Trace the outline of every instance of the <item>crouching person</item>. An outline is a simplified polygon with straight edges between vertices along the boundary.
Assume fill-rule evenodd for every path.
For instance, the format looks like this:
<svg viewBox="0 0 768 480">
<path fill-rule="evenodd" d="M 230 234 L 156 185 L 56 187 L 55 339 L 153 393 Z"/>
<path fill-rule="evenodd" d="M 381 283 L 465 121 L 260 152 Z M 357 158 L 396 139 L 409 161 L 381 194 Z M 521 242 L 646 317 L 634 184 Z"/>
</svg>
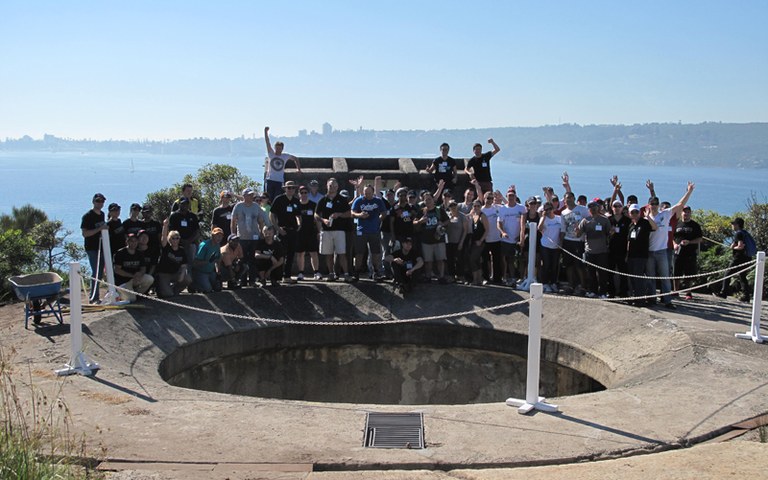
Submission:
<svg viewBox="0 0 768 480">
<path fill-rule="evenodd" d="M 265 226 L 262 231 L 262 238 L 256 242 L 255 251 L 255 264 L 256 272 L 263 287 L 266 286 L 268 277 L 271 281 L 272 286 L 279 286 L 279 282 L 282 277 L 282 268 L 285 262 L 286 250 L 279 240 L 275 238 L 275 228 L 272 226 Z"/>
<path fill-rule="evenodd" d="M 196 256 L 192 264 L 193 289 L 198 292 L 203 293 L 208 293 L 212 291 L 221 291 L 221 283 L 218 278 L 218 268 L 221 258 L 221 244 L 224 234 L 222 228 L 216 227 L 212 229 L 212 235 L 210 239 L 206 239 L 200 243 Z"/>
<path fill-rule="evenodd" d="M 390 262 L 392 267 L 394 280 L 394 286 L 397 291 L 404 294 L 412 290 L 415 274 L 423 267 L 424 263 L 422 258 L 413 247 L 413 241 L 411 237 L 405 237 L 399 245 L 396 243 L 391 254 L 387 256 L 386 261 Z"/>
<path fill-rule="evenodd" d="M 221 282 L 227 282 L 227 289 L 239 289 L 243 284 L 247 284 L 248 264 L 244 261 L 242 248 L 239 241 L 239 236 L 235 234 L 230 234 L 227 240 L 227 244 L 220 248 L 221 256 L 221 260 L 219 264 L 219 271 Z"/>
<path fill-rule="evenodd" d="M 156 270 L 156 290 L 159 297 L 171 297 L 180 293 L 191 284 L 192 280 L 188 270 L 188 261 L 185 250 L 180 245 L 181 234 L 176 230 L 168 231 L 169 220 L 167 218 L 163 224 L 163 232 L 161 238 L 162 249 Z"/>
<path fill-rule="evenodd" d="M 126 247 L 120 249 L 115 253 L 113 262 L 115 281 L 120 288 L 118 293 L 121 298 L 130 302 L 135 302 L 137 297 L 133 292 L 145 294 L 153 284 L 154 278 L 146 273 L 145 255 L 137 251 L 138 243 L 138 237 L 133 232 L 127 236 L 126 243 Z"/>
</svg>

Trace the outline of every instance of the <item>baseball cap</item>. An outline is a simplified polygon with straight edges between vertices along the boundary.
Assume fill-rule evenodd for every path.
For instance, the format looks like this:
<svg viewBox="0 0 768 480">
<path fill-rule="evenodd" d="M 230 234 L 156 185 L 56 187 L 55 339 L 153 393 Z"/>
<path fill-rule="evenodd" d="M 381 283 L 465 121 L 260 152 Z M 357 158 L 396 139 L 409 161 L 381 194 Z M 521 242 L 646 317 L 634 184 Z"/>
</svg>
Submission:
<svg viewBox="0 0 768 480">
<path fill-rule="evenodd" d="M 93 197 L 93 201 L 102 200 L 102 201 L 107 199 L 106 198 L 103 194 L 99 193 L 95 193 Z"/>
<path fill-rule="evenodd" d="M 242 192 L 243 197 L 244 196 L 248 195 L 252 195 L 255 193 L 253 189 L 249 188 L 245 188 Z"/>
<path fill-rule="evenodd" d="M 130 210 L 141 210 L 141 205 L 137 203 L 132 203 L 130 207 Z"/>
<path fill-rule="evenodd" d="M 621 201 L 619 200 L 615 200 L 612 204 L 613 206 L 617 206 L 622 207 L 623 205 Z"/>
<path fill-rule="evenodd" d="M 108 211 L 113 211 L 120 210 L 121 208 L 121 206 L 119 204 L 115 203 L 111 203 L 108 207 Z"/>
<path fill-rule="evenodd" d="M 631 204 L 628 209 L 630 212 L 633 211 L 640 211 L 640 209 L 638 205 L 636 204 Z"/>
</svg>

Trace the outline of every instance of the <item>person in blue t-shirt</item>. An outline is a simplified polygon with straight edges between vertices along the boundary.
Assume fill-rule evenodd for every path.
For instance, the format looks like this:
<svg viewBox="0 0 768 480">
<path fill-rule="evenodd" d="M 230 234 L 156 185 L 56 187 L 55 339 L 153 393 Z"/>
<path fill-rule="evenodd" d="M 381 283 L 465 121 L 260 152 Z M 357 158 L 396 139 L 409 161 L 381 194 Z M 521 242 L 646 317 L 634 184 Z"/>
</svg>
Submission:
<svg viewBox="0 0 768 480">
<path fill-rule="evenodd" d="M 381 198 L 374 196 L 374 187 L 369 184 L 364 187 L 364 195 L 355 199 L 351 208 L 356 227 L 355 232 L 355 260 L 354 265 L 355 269 L 354 278 L 358 281 L 360 272 L 364 269 L 364 258 L 367 247 L 374 269 L 374 278 L 378 281 L 382 279 L 381 270 L 381 265 L 377 265 L 381 254 L 380 233 L 382 220 L 386 214 L 387 210 L 385 203 Z"/>
</svg>

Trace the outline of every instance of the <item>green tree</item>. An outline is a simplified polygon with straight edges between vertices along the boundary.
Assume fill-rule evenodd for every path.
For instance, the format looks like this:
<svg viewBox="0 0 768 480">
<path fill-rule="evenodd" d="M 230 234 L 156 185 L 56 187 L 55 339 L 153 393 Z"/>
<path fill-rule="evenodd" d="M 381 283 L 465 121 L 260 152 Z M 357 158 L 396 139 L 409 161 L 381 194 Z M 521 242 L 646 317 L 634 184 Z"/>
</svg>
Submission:
<svg viewBox="0 0 768 480">
<path fill-rule="evenodd" d="M 46 220 L 34 227 L 30 233 L 31 238 L 38 253 L 37 263 L 41 269 L 51 271 L 61 271 L 66 272 L 70 261 L 77 261 L 81 259 L 85 256 L 83 247 L 75 243 L 66 240 L 68 236 L 72 234 L 71 230 L 64 229 L 62 221 L 58 220 L 50 221 Z"/>
<path fill-rule="evenodd" d="M 201 209 L 209 220 L 212 211 L 219 203 L 219 195 L 222 190 L 230 190 L 237 195 L 245 187 L 259 188 L 260 184 L 242 173 L 235 167 L 222 164 L 206 164 L 194 174 L 188 174 L 184 176 L 181 182 L 175 184 L 171 187 L 147 194 L 146 202 L 152 206 L 155 219 L 161 221 L 170 215 L 173 202 L 181 196 L 183 185 L 188 183 L 194 186 L 195 195 L 200 201 Z M 203 233 L 207 232 L 208 228 L 202 228 Z"/>
<path fill-rule="evenodd" d="M 23 233 L 28 233 L 38 224 L 48 220 L 47 214 L 43 211 L 29 204 L 26 204 L 20 207 L 12 207 L 11 215 L 5 214 L 0 215 L 0 229 L 5 230 L 10 230 L 15 229 L 19 230 Z"/>
<path fill-rule="evenodd" d="M 18 229 L 9 229 L 0 231 L 0 300 L 8 300 L 12 295 L 12 291 L 7 279 L 12 276 L 27 273 L 34 264 L 37 257 L 37 253 L 34 247 L 34 243 L 31 238 Z"/>
</svg>

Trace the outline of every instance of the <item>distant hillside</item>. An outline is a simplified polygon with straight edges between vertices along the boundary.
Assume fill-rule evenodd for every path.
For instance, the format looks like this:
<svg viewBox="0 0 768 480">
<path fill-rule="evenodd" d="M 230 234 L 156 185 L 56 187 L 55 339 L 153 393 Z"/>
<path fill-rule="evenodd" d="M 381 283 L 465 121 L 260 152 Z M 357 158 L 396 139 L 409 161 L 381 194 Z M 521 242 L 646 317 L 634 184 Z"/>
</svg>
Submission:
<svg viewBox="0 0 768 480">
<path fill-rule="evenodd" d="M 572 124 L 529 128 L 515 127 L 484 129 L 412 131 L 336 131 L 329 134 L 311 134 L 292 137 L 280 137 L 286 144 L 286 150 L 300 156 L 325 157 L 420 157 L 437 155 L 441 142 L 451 143 L 451 154 L 458 158 L 471 156 L 472 144 L 480 141 L 487 150 L 486 138 L 493 137 L 502 149 L 501 158 L 520 163 L 619 165 L 623 164 L 713 166 L 731 166 L 741 168 L 768 168 L 768 123 L 732 124 L 725 123 L 681 124 L 658 123 L 638 125 L 595 125 L 583 126 Z M 43 139 L 37 140 L 27 137 L 0 142 L 0 151 L 69 151 L 212 155 L 221 156 L 261 156 L 265 154 L 263 138 L 206 139 L 202 138 L 168 141 L 96 141 L 63 139 L 47 134 Z"/>
</svg>

